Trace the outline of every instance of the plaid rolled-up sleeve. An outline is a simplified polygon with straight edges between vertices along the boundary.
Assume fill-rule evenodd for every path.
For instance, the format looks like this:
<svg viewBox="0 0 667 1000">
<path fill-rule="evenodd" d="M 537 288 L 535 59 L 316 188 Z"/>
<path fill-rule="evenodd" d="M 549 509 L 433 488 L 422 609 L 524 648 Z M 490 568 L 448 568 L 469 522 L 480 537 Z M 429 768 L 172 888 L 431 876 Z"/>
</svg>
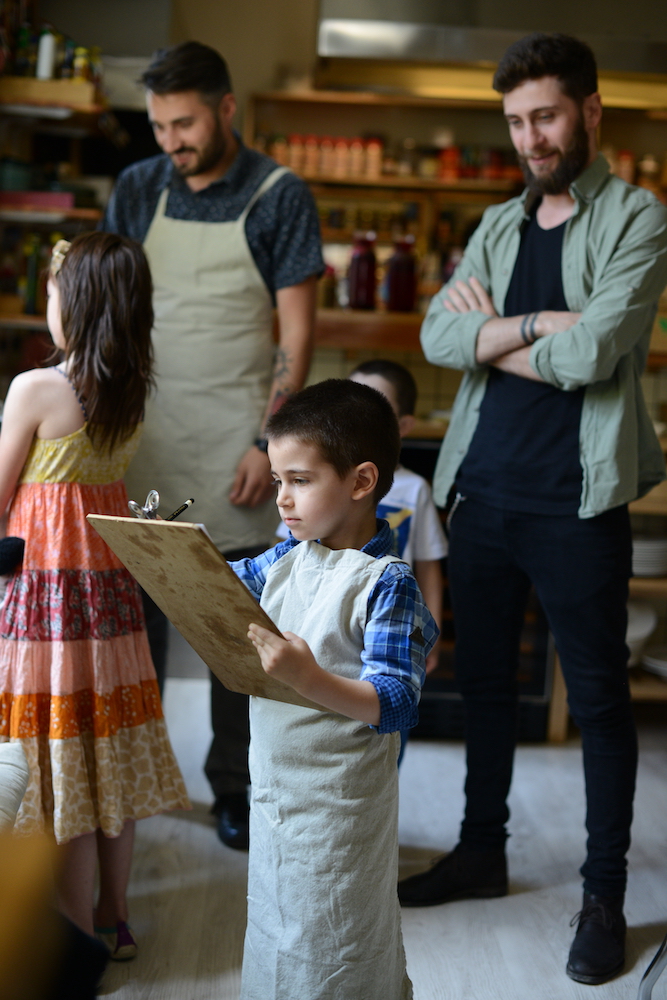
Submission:
<svg viewBox="0 0 667 1000">
<path fill-rule="evenodd" d="M 267 573 L 272 565 L 298 543 L 291 535 L 289 538 L 255 557 L 229 562 L 230 567 L 259 603 L 266 580 Z"/>
<path fill-rule="evenodd" d="M 425 661 L 439 634 L 435 621 L 426 607 L 412 572 L 406 564 L 395 562 L 389 564 L 369 595 L 367 624 L 364 634 L 364 647 L 361 654 L 362 668 L 360 679 L 369 681 L 374 685 L 380 701 L 381 715 L 378 733 L 388 733 L 412 727 L 417 723 L 417 709 L 425 676 Z"/>
</svg>

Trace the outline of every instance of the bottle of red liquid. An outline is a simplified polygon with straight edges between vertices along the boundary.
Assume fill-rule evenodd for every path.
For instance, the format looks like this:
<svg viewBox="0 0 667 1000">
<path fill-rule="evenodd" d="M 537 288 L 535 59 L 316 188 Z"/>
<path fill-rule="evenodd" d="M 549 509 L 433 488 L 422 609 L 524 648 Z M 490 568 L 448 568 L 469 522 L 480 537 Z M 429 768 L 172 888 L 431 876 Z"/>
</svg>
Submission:
<svg viewBox="0 0 667 1000">
<path fill-rule="evenodd" d="M 376 294 L 376 261 L 374 247 L 376 236 L 375 232 L 368 232 L 364 234 L 355 234 L 352 257 L 348 273 L 348 285 L 349 307 L 355 309 L 374 309 Z"/>
<path fill-rule="evenodd" d="M 388 291 L 387 304 L 389 311 L 412 312 L 415 308 L 417 282 L 416 277 L 416 259 L 413 251 L 414 239 L 410 234 L 397 238 L 394 244 L 394 252 L 388 262 L 388 270 L 387 285 Z"/>
</svg>

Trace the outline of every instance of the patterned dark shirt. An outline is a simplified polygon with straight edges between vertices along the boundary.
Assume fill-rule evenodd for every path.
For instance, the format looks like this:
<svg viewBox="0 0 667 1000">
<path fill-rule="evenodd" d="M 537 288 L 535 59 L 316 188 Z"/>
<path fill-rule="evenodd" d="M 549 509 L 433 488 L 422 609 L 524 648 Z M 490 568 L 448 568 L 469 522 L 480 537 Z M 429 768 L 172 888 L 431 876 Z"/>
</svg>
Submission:
<svg viewBox="0 0 667 1000">
<path fill-rule="evenodd" d="M 170 188 L 165 211 L 166 217 L 181 220 L 215 223 L 236 221 L 242 213 L 255 191 L 277 165 L 272 159 L 245 146 L 237 135 L 239 151 L 232 165 L 224 176 L 201 191 L 193 192 L 164 153 L 138 162 L 125 169 L 119 176 L 100 228 L 127 236 L 143 243 L 156 210 L 159 198 L 165 187 Z M 255 263 L 274 301 L 276 290 L 298 284 L 313 275 L 320 275 L 324 270 L 317 210 L 311 193 L 304 181 L 290 172 L 281 178 L 256 202 L 246 220 L 246 238 Z"/>
</svg>

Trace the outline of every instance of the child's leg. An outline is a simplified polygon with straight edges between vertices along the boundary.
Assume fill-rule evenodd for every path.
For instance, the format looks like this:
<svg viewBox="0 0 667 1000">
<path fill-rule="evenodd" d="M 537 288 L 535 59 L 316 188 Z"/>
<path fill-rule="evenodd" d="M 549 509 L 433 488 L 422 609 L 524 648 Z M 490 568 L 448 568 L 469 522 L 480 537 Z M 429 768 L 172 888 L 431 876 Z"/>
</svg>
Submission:
<svg viewBox="0 0 667 1000">
<path fill-rule="evenodd" d="M 97 830 L 97 854 L 99 859 L 100 879 L 100 888 L 98 902 L 95 911 L 95 922 L 98 927 L 113 927 L 120 921 L 128 922 L 128 911 L 126 894 L 130 873 L 134 841 L 135 820 L 127 820 L 119 837 L 106 837 L 101 830 Z"/>
<path fill-rule="evenodd" d="M 89 935 L 93 935 L 93 914 L 94 880 L 97 857 L 95 833 L 88 833 L 73 839 L 59 849 L 62 853 L 61 870 L 57 885 L 57 897 L 59 910 L 82 930 Z"/>
</svg>

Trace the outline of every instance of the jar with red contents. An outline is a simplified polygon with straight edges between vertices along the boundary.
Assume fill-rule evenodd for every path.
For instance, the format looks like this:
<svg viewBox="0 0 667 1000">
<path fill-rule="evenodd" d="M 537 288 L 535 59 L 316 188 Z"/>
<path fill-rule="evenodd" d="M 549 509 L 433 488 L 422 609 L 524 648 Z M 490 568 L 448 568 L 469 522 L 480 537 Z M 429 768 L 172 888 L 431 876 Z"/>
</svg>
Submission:
<svg viewBox="0 0 667 1000">
<path fill-rule="evenodd" d="M 415 307 L 417 283 L 416 266 L 416 261 L 414 253 L 414 237 L 410 235 L 405 235 L 396 239 L 394 245 L 394 251 L 388 262 L 387 279 L 387 306 L 390 311 L 405 312 L 413 312 Z"/>
<path fill-rule="evenodd" d="M 371 310 L 375 308 L 376 291 L 376 260 L 374 248 L 376 237 L 375 232 L 355 233 L 351 262 L 348 272 L 348 292 L 350 308 Z"/>
</svg>

